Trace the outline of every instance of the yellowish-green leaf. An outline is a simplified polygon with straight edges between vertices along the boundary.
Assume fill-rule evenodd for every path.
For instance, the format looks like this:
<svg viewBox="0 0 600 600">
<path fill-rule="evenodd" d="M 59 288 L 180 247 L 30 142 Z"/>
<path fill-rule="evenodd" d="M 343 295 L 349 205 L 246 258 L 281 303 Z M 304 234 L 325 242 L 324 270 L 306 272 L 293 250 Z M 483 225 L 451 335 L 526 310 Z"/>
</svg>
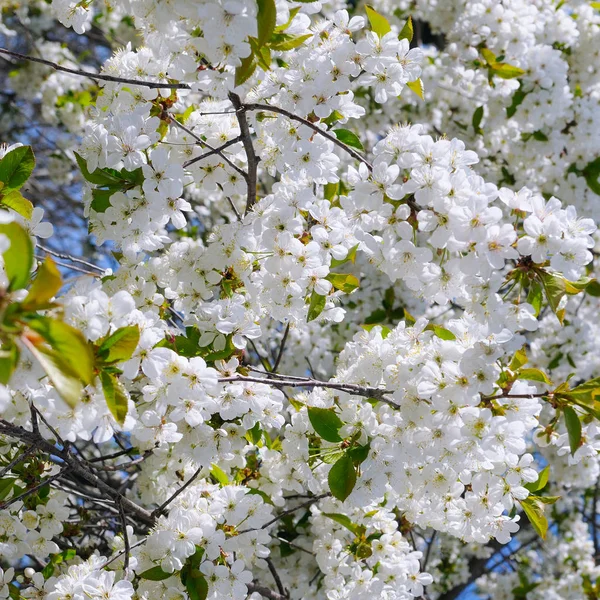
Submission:
<svg viewBox="0 0 600 600">
<path fill-rule="evenodd" d="M 314 290 L 311 295 L 309 307 L 307 317 L 307 323 L 317 318 L 321 313 L 325 307 L 326 303 L 326 297 L 319 294 Z"/>
<path fill-rule="evenodd" d="M 413 23 L 412 18 L 410 15 L 399 34 L 399 40 L 406 39 L 410 42 L 412 42 L 414 34 Z"/>
<path fill-rule="evenodd" d="M 545 540 L 548 528 L 548 522 L 544 512 L 544 503 L 540 501 L 539 497 L 535 496 L 529 496 L 529 497 L 519 501 L 535 531 Z"/>
<path fill-rule="evenodd" d="M 91 384 L 94 379 L 94 356 L 90 345 L 80 331 L 60 320 L 47 317 L 40 316 L 28 321 L 28 326 L 44 338 L 53 350 L 57 352 L 63 362 L 68 365 L 73 372 L 77 374 L 81 381 L 85 384 Z"/>
<path fill-rule="evenodd" d="M 505 63 L 500 63 L 496 62 L 490 66 L 494 74 L 504 79 L 512 79 L 521 76 L 525 74 L 524 70 L 516 66 Z"/>
<path fill-rule="evenodd" d="M 28 220 L 31 219 L 33 208 L 33 204 L 28 199 L 24 198 L 19 190 L 13 190 L 1 197 L 1 204 L 11 209 Z"/>
<path fill-rule="evenodd" d="M 22 226 L 15 222 L 0 224 L 0 235 L 5 235 L 10 242 L 10 246 L 3 254 L 6 274 L 9 282 L 9 291 L 12 291 L 24 288 L 29 280 L 31 270 L 33 263 L 33 246 L 29 234 Z"/>
<path fill-rule="evenodd" d="M 378 35 L 380 39 L 385 35 L 391 31 L 391 27 L 387 19 L 382 15 L 376 11 L 373 7 L 369 5 L 365 5 L 366 12 L 370 23 L 372 31 Z"/>
<path fill-rule="evenodd" d="M 352 292 L 360 286 L 360 282 L 355 276 L 351 274 L 329 273 L 326 279 L 331 282 L 334 288 L 348 294 Z"/>
<path fill-rule="evenodd" d="M 542 490 L 547 484 L 549 479 L 550 469 L 550 465 L 548 465 L 539 473 L 538 478 L 535 482 L 525 483 L 524 487 L 533 493 Z"/>
<path fill-rule="evenodd" d="M 120 328 L 103 340 L 98 349 L 98 355 L 104 363 L 124 362 L 130 359 L 138 344 L 140 335 L 140 331 L 138 325 L 133 325 Z"/>
<path fill-rule="evenodd" d="M 339 140 L 348 146 L 361 150 L 365 149 L 357 135 L 351 131 L 344 129 L 334 129 L 333 132 Z"/>
<path fill-rule="evenodd" d="M 35 278 L 23 303 L 23 308 L 31 310 L 39 310 L 48 306 L 49 301 L 56 295 L 62 286 L 62 277 L 53 259 L 48 255 L 37 270 Z"/>
<path fill-rule="evenodd" d="M 535 381 L 551 385 L 552 381 L 549 379 L 548 375 L 539 369 L 533 368 L 528 368 L 526 369 L 521 369 L 518 373 L 518 379 L 526 380 L 531 381 Z"/>
<path fill-rule="evenodd" d="M 409 81 L 406 85 L 412 91 L 420 98 L 424 101 L 424 87 L 421 79 L 420 78 L 413 81 Z"/>
<path fill-rule="evenodd" d="M 218 482 L 223 486 L 227 486 L 231 483 L 226 473 L 219 467 L 215 464 L 211 465 L 210 473 L 214 478 Z"/>
<path fill-rule="evenodd" d="M 39 362 L 58 393 L 69 406 L 75 407 L 81 398 L 83 391 L 83 385 L 78 375 L 67 362 L 65 362 L 57 351 L 51 349 L 41 345 L 36 345 L 24 338 L 24 342 L 35 357 Z"/>
<path fill-rule="evenodd" d="M 119 425 L 123 425 L 128 412 L 129 397 L 124 387 L 115 375 L 102 370 L 100 377 L 105 399 L 108 407 L 111 413 Z"/>
</svg>

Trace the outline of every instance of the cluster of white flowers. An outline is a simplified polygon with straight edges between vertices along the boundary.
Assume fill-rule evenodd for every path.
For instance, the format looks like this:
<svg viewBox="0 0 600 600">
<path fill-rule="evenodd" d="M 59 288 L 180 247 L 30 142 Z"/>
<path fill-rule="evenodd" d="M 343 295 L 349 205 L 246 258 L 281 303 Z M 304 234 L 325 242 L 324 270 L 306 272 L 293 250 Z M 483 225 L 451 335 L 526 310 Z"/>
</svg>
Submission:
<svg viewBox="0 0 600 600">
<path fill-rule="evenodd" d="M 273 579 L 281 597 L 334 600 L 408 599 L 439 595 L 470 580 L 470 561 L 487 559 L 493 543 L 507 544 L 528 521 L 521 508 L 538 493 L 539 472 L 549 463 L 552 492 L 580 494 L 598 480 L 600 439 L 595 398 L 569 405 L 580 432 L 575 444 L 559 390 L 596 377 L 600 364 L 595 295 L 579 296 L 592 278 L 597 210 L 600 141 L 592 125 L 600 116 L 600 79 L 593 61 L 600 39 L 600 13 L 588 3 L 514 0 L 401 0 L 398 6 L 379 0 L 365 10 L 339 2 L 145 0 L 102 2 L 34 1 L 19 9 L 20 21 L 40 35 L 52 27 L 51 15 L 80 35 L 97 26 L 125 43 L 92 72 L 102 79 L 92 81 L 36 63 L 17 70 L 9 85 L 16 94 L 41 105 L 40 118 L 82 139 L 76 153 L 57 150 L 50 163 L 56 183 L 71 182 L 71 162 L 83 174 L 83 201 L 94 241 L 114 249 L 119 268 L 83 277 L 39 309 L 81 331 L 96 364 L 79 402 L 71 404 L 26 337 L 19 340 L 19 363 L 0 395 L 0 467 L 9 483 L 0 478 L 0 554 L 18 572 L 0 570 L 0 595 L 55 600 L 94 598 L 121 600 L 256 598 Z M 530 597 L 576 598 L 599 576 L 585 522 L 572 518 L 524 567 L 538 582 Z M 482 592 L 500 600 L 525 584 L 522 573 L 483 579 Z M 445 47 L 415 47 L 409 12 L 445 36 Z M 41 41 L 37 53 L 67 70 L 81 68 L 73 52 L 55 42 Z M 15 216 L 35 242 L 53 233 L 36 207 L 29 218 Z M 136 340 L 128 351 L 107 363 L 108 341 L 128 330 Z M 89 475 L 82 490 L 63 480 L 71 459 Z M 104 510 L 98 543 L 85 530 L 89 510 Z M 26 446 L 38 434 L 59 444 L 57 459 L 41 444 Z M 438 544 L 415 542 L 413 531 L 439 533 Z M 0 300 L 22 302 L 27 293 L 9 290 Z M 568 497 L 555 510 L 574 511 L 582 507 Z M 60 552 L 77 545 L 87 552 L 75 557 Z M 12 331 L 0 322 L 3 351 Z M 122 455 L 140 456 L 129 463 L 109 463 Z M 0 281 L 6 289 L 10 280 L 8 261 Z M 1 253 L 13 243 L 0 232 Z M 89 492 L 94 481 L 109 498 Z M 45 567 L 34 572 L 26 555 Z M 45 477 L 49 487 L 30 490 Z"/>
</svg>

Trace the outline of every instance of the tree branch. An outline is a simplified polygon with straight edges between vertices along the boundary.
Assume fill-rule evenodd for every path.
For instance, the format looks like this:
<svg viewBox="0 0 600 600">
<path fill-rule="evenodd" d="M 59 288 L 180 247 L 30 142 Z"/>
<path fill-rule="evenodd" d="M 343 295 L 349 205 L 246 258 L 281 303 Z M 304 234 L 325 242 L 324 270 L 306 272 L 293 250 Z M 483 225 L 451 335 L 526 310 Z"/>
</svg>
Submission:
<svg viewBox="0 0 600 600">
<path fill-rule="evenodd" d="M 247 158 L 248 168 L 247 189 L 248 187 L 245 214 L 249 212 L 255 204 L 257 195 L 257 174 L 259 158 L 255 152 L 249 127 L 246 115 L 247 105 L 242 104 L 239 96 L 231 92 L 229 98 L 235 109 L 237 118 L 240 128 L 241 136 Z"/>
</svg>

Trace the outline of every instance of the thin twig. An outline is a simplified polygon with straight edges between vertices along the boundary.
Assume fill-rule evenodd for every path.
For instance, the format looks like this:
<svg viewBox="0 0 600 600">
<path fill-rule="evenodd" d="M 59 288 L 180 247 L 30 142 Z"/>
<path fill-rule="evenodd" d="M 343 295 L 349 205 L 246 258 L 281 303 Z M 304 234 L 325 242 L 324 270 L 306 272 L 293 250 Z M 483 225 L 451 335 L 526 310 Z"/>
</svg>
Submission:
<svg viewBox="0 0 600 600">
<path fill-rule="evenodd" d="M 13 504 L 31 495 L 41 488 L 62 476 L 64 474 L 62 469 L 60 472 L 40 482 L 33 487 L 27 490 L 21 494 L 7 501 L 0 505 L 0 510 L 4 510 Z"/>
<path fill-rule="evenodd" d="M 287 600 L 287 597 L 265 587 L 255 583 L 247 583 L 246 586 L 249 594 L 257 593 L 269 600 Z"/>
<path fill-rule="evenodd" d="M 184 484 L 156 509 L 151 513 L 153 517 L 159 516 L 170 503 L 172 502 L 184 491 L 195 481 L 205 467 L 199 467 L 189 480 Z"/>
<path fill-rule="evenodd" d="M 26 459 L 30 454 L 34 453 L 37 449 L 37 444 L 34 444 L 28 448 L 22 453 L 18 454 L 9 464 L 0 471 L 0 479 L 3 477 L 15 466 Z"/>
<path fill-rule="evenodd" d="M 4 54 L 16 58 L 45 65 L 59 71 L 74 75 L 86 77 L 96 81 L 100 80 L 139 86 L 155 89 L 191 89 L 190 85 L 183 83 L 163 83 L 131 79 L 102 74 L 97 74 L 92 72 L 64 67 L 51 61 L 11 51 L 4 48 L 0 48 L 0 54 Z"/>
<path fill-rule="evenodd" d="M 57 252 L 38 243 L 37 242 L 36 246 L 46 253 L 56 257 L 83 265 L 97 270 L 103 273 L 107 270 L 85 260 L 67 253 Z"/>
<path fill-rule="evenodd" d="M 270 557 L 266 557 L 265 560 L 277 587 L 280 594 L 286 598 L 289 598 L 289 591 L 285 589 L 273 562 Z"/>
<path fill-rule="evenodd" d="M 226 142 L 220 146 L 209 151 L 197 157 L 191 159 L 182 164 L 183 168 L 187 168 L 193 164 L 211 156 L 216 154 L 220 154 L 223 150 L 241 141 L 240 135 L 235 138 Z M 199 142 L 199 144 L 208 145 L 203 141 Z"/>
<path fill-rule="evenodd" d="M 276 372 L 283 356 L 285 346 L 289 332 L 290 328 L 290 323 L 288 322 L 287 326 L 286 326 L 280 346 L 279 351 L 274 364 L 271 370 L 272 373 Z"/>
<path fill-rule="evenodd" d="M 302 508 L 309 506 L 322 499 L 331 496 L 331 492 L 327 492 L 315 497 L 311 498 L 305 502 L 293 508 L 284 511 L 263 525 L 259 528 L 250 528 L 238 531 L 239 535 L 260 529 L 260 530 L 268 528 L 269 526 L 288 515 L 293 513 Z"/>
</svg>

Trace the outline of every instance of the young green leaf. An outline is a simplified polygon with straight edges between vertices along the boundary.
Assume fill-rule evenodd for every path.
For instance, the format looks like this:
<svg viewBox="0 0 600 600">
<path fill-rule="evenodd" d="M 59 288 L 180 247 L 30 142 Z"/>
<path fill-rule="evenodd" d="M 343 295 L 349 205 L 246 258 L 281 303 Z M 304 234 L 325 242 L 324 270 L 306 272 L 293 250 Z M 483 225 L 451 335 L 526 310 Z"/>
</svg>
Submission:
<svg viewBox="0 0 600 600">
<path fill-rule="evenodd" d="M 348 274 L 329 273 L 326 279 L 331 282 L 334 288 L 343 292 L 349 294 L 355 290 L 360 286 L 360 282 L 354 275 Z"/>
<path fill-rule="evenodd" d="M 82 174 L 85 180 L 95 185 L 106 186 L 122 185 L 123 180 L 106 169 L 97 169 L 91 173 L 88 169 L 86 160 L 76 152 L 74 152 L 77 163 Z"/>
<path fill-rule="evenodd" d="M 62 277 L 53 259 L 48 255 L 37 270 L 35 278 L 23 303 L 23 307 L 28 310 L 39 310 L 47 307 L 50 300 L 55 296 L 62 286 Z"/>
<path fill-rule="evenodd" d="M 341 525 L 350 531 L 357 536 L 364 532 L 365 529 L 364 526 L 353 523 L 349 517 L 345 515 L 337 513 L 321 513 L 325 516 Z"/>
<path fill-rule="evenodd" d="M 167 579 L 173 575 L 172 573 L 167 573 L 159 566 L 155 566 L 139 574 L 139 578 L 154 581 L 161 581 Z"/>
<path fill-rule="evenodd" d="M 14 149 L 7 153 L 0 161 L 0 180 L 4 185 L 2 189 L 6 192 L 19 189 L 27 180 L 33 171 L 35 164 L 35 158 L 31 146 L 22 146 Z"/>
<path fill-rule="evenodd" d="M 544 540 L 548 529 L 548 522 L 544 512 L 544 503 L 540 501 L 540 498 L 536 496 L 531 496 L 519 501 L 523 509 L 534 529 Z"/>
<path fill-rule="evenodd" d="M 185 585 L 190 600 L 206 600 L 208 593 L 208 584 L 203 574 L 199 571 L 192 571 L 187 577 Z"/>
<path fill-rule="evenodd" d="M 325 307 L 326 303 L 326 297 L 319 294 L 314 290 L 311 295 L 309 307 L 307 317 L 307 323 L 317 318 L 321 313 Z"/>
<path fill-rule="evenodd" d="M 269 45 L 272 51 L 288 51 L 296 48 L 302 45 L 307 40 L 312 37 L 312 34 L 298 35 L 285 34 L 282 33 L 274 35 Z"/>
<path fill-rule="evenodd" d="M 484 114 L 484 106 L 479 106 L 474 112 L 472 119 L 472 123 L 474 131 L 478 134 L 482 132 L 481 127 L 480 127 Z"/>
<path fill-rule="evenodd" d="M 400 32 L 398 38 L 400 39 L 398 40 L 407 39 L 409 43 L 412 42 L 414 35 L 413 23 L 411 15 L 409 16 L 406 22 Z"/>
<path fill-rule="evenodd" d="M 582 435 L 582 426 L 579 417 L 574 409 L 566 405 L 563 409 L 568 435 L 571 453 L 573 456 L 580 446 Z"/>
<path fill-rule="evenodd" d="M 489 66 L 493 73 L 503 79 L 512 79 L 521 76 L 525 74 L 524 70 L 518 67 L 506 63 L 496 62 Z"/>
<path fill-rule="evenodd" d="M 527 483 L 523 486 L 532 493 L 542 490 L 547 484 L 549 479 L 550 469 L 550 465 L 547 465 L 538 475 L 538 479 L 534 482 Z"/>
<path fill-rule="evenodd" d="M 90 345 L 80 331 L 60 320 L 47 317 L 39 316 L 28 321 L 28 326 L 43 337 L 48 343 L 60 356 L 62 361 L 69 365 L 70 369 L 75 372 L 84 384 L 91 384 L 94 379 L 94 356 Z"/>
<path fill-rule="evenodd" d="M 33 263 L 33 246 L 29 235 L 23 227 L 15 222 L 0 224 L 0 235 L 5 235 L 8 239 L 10 243 L 10 247 L 3 253 L 5 270 L 9 283 L 8 290 L 13 291 L 24 288 L 29 280 L 31 270 Z"/>
<path fill-rule="evenodd" d="M 351 493 L 356 483 L 356 472 L 352 458 L 346 454 L 336 462 L 329 471 L 328 478 L 328 482 L 330 490 L 333 496 L 343 502 Z"/>
<path fill-rule="evenodd" d="M 270 39 L 275 29 L 277 12 L 275 2 L 274 0 L 257 0 L 258 8 L 257 20 L 258 36 L 257 38 L 259 47 L 265 45 Z"/>
<path fill-rule="evenodd" d="M 356 134 L 351 131 L 344 129 L 334 129 L 333 132 L 339 140 L 348 146 L 361 150 L 365 149 L 364 148 L 360 140 Z"/>
<path fill-rule="evenodd" d="M 308 407 L 308 413 L 309 419 L 315 431 L 319 436 L 327 441 L 334 443 L 342 442 L 343 438 L 338 434 L 339 430 L 344 424 L 332 409 L 327 409 L 315 407 Z"/>
<path fill-rule="evenodd" d="M 424 86 L 421 79 L 419 78 L 415 80 L 407 82 L 406 86 L 420 98 L 424 101 Z"/>
<path fill-rule="evenodd" d="M 215 464 L 211 465 L 210 473 L 213 478 L 223 486 L 227 486 L 231 483 L 226 473 L 219 467 Z"/>
<path fill-rule="evenodd" d="M 100 377 L 105 399 L 108 407 L 111 413 L 119 425 L 123 425 L 128 412 L 129 397 L 124 387 L 115 375 L 101 370 Z"/>
<path fill-rule="evenodd" d="M 83 391 L 83 385 L 78 375 L 67 362 L 62 359 L 58 352 L 49 348 L 39 345 L 37 346 L 24 338 L 24 341 L 28 348 L 39 362 L 58 393 L 69 406 L 75 407 L 81 398 Z"/>
<path fill-rule="evenodd" d="M 528 368 L 519 370 L 518 375 L 518 379 L 530 381 L 535 381 L 551 385 L 552 383 L 548 375 L 539 369 L 533 368 Z"/>
<path fill-rule="evenodd" d="M 138 325 L 133 325 L 117 329 L 114 333 L 104 339 L 98 349 L 98 355 L 105 364 L 126 361 L 130 359 L 138 344 L 140 335 L 140 331 Z"/>
<path fill-rule="evenodd" d="M 19 190 L 11 190 L 8 194 L 0 196 L 0 201 L 2 205 L 11 209 L 28 220 L 31 219 L 33 211 L 33 204 L 28 199 L 24 198 Z"/>
<path fill-rule="evenodd" d="M 12 341 L 9 343 L 3 344 L 0 350 L 0 383 L 4 385 L 8 384 L 11 376 L 17 366 L 20 354 L 19 347 Z"/>
<path fill-rule="evenodd" d="M 256 69 L 257 65 L 257 59 L 252 51 L 249 56 L 241 59 L 241 65 L 235 69 L 235 85 L 236 87 L 246 82 L 252 75 Z"/>
<path fill-rule="evenodd" d="M 391 27 L 387 19 L 382 15 L 377 12 L 374 8 L 367 4 L 365 7 L 368 18 L 371 25 L 371 30 L 375 33 L 381 38 L 385 35 L 391 31 Z"/>
</svg>

